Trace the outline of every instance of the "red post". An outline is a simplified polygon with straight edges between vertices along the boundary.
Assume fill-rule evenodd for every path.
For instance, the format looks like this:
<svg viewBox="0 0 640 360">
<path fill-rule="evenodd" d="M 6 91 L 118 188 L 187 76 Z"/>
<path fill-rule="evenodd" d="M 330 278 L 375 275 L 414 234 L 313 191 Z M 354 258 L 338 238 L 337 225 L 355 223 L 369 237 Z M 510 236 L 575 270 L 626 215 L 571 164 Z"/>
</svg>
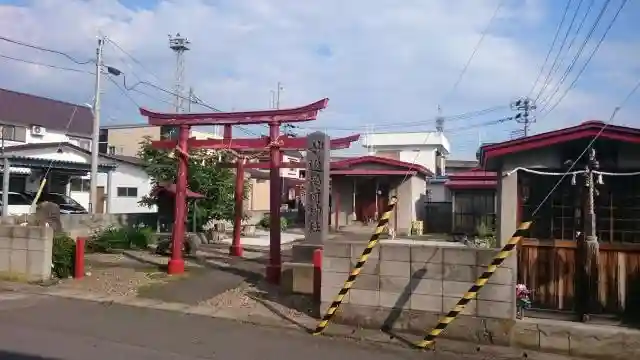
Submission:
<svg viewBox="0 0 640 360">
<path fill-rule="evenodd" d="M 232 138 L 232 126 L 227 124 L 226 124 L 223 129 L 223 138 L 224 140 L 228 140 Z"/>
<path fill-rule="evenodd" d="M 313 296 L 316 301 L 320 301 L 321 295 L 321 289 L 322 267 L 323 253 L 323 249 L 315 249 L 313 253 L 313 258 L 312 258 L 314 270 L 313 285 Z"/>
<path fill-rule="evenodd" d="M 235 212 L 232 244 L 230 248 L 230 256 L 242 256 L 243 250 L 240 238 L 241 234 L 241 226 L 243 211 L 244 185 L 244 166 L 245 158 L 238 158 L 236 161 L 236 175 L 234 201 L 235 199 Z"/>
<path fill-rule="evenodd" d="M 270 171 L 270 260 L 266 270 L 267 281 L 273 284 L 279 284 L 281 275 L 281 232 L 280 223 L 281 189 L 280 168 L 281 156 L 279 147 L 274 144 L 277 140 L 279 136 L 280 123 L 270 123 L 269 126 L 270 131 L 269 134 L 271 144 L 270 155 L 271 168 Z"/>
<path fill-rule="evenodd" d="M 188 161 L 187 157 L 177 153 L 178 164 L 176 184 L 174 220 L 174 224 L 172 234 L 172 253 L 171 258 L 168 263 L 168 274 L 180 274 L 184 272 L 184 260 L 182 257 L 182 250 L 184 241 L 186 213 L 186 191 L 187 183 Z M 178 142 L 178 146 L 183 152 L 188 152 L 189 125 L 182 125 L 179 127 Z"/>
<path fill-rule="evenodd" d="M 84 264 L 85 256 L 85 247 L 86 239 L 83 237 L 77 237 L 75 247 L 74 271 L 74 278 L 79 279 L 84 277 L 85 273 L 85 262 Z"/>
</svg>

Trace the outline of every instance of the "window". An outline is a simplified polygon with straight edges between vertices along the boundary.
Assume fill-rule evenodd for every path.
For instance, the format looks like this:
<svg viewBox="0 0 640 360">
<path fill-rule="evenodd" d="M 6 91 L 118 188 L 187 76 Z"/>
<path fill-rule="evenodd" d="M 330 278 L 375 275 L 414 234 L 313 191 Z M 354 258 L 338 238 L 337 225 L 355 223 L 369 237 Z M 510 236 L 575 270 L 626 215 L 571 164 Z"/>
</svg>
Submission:
<svg viewBox="0 0 640 360">
<path fill-rule="evenodd" d="M 73 178 L 71 178 L 70 183 L 70 189 L 71 191 L 82 192 L 88 192 L 90 191 L 91 183 L 90 179 L 85 179 L 77 177 Z"/>
<path fill-rule="evenodd" d="M 132 187 L 118 187 L 117 190 L 117 196 L 120 197 L 137 197 L 137 190 L 139 189 Z"/>
<path fill-rule="evenodd" d="M 27 141 L 26 140 L 26 128 L 12 125 L 4 125 L 0 124 L 0 138 L 3 140 L 23 142 Z"/>
</svg>

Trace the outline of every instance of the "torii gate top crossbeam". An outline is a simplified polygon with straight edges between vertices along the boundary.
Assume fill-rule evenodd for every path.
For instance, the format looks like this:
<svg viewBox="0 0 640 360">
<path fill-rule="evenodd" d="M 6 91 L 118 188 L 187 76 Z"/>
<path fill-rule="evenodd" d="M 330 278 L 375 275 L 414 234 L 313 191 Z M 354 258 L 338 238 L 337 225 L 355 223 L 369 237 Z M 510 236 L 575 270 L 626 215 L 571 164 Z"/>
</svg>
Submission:
<svg viewBox="0 0 640 360">
<path fill-rule="evenodd" d="M 301 122 L 315 120 L 319 111 L 327 107 L 328 102 L 328 98 L 326 98 L 311 104 L 296 108 L 254 111 L 234 112 L 194 113 L 186 113 L 182 114 L 153 112 L 144 108 L 140 108 L 140 115 L 148 117 L 150 125 L 160 126 L 165 125 L 173 126 L 184 125 L 200 126 L 201 125 L 248 125 L 266 123 L 284 123 Z"/>
</svg>

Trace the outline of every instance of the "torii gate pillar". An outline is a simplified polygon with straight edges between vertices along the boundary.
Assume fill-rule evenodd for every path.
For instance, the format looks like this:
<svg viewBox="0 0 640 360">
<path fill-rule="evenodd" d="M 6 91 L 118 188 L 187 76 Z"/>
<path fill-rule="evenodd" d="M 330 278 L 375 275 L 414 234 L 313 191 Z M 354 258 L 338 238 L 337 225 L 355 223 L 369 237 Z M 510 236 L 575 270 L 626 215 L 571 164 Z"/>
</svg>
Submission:
<svg viewBox="0 0 640 360">
<path fill-rule="evenodd" d="M 270 151 L 270 160 L 271 164 L 270 177 L 270 260 L 266 270 L 267 281 L 273 284 L 279 284 L 281 275 L 281 225 L 280 227 L 282 186 L 280 175 L 281 158 L 280 149 L 277 144 L 279 133 L 280 123 L 269 123 L 269 134 L 271 146 Z"/>
<path fill-rule="evenodd" d="M 180 125 L 179 129 L 176 154 L 178 162 L 177 176 L 176 181 L 175 205 L 174 216 L 175 221 L 172 231 L 172 247 L 171 258 L 168 263 L 167 274 L 180 274 L 184 272 L 185 264 L 182 255 L 182 251 L 184 240 L 186 212 L 187 203 L 186 198 L 188 163 L 188 156 L 186 152 L 190 130 L 190 126 L 186 125 Z"/>
</svg>

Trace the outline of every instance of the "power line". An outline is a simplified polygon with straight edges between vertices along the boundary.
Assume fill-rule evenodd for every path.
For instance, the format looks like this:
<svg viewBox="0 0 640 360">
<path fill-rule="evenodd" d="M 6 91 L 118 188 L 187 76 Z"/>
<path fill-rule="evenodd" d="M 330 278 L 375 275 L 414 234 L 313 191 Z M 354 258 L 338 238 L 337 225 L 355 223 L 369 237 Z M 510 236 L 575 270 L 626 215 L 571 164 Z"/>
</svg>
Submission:
<svg viewBox="0 0 640 360">
<path fill-rule="evenodd" d="M 485 38 L 494 21 L 504 4 L 505 0 L 500 0 L 491 17 L 488 23 L 481 34 L 480 38 L 473 49 L 472 52 L 464 66 L 450 91 L 446 94 L 442 101 L 444 104 L 448 98 L 454 94 L 462 80 Z"/>
<path fill-rule="evenodd" d="M 144 70 L 160 82 L 162 81 L 160 78 L 140 61 L 131 54 L 125 50 L 116 42 L 112 39 L 107 37 L 107 41 L 110 43 L 117 49 L 125 55 Z"/>
<path fill-rule="evenodd" d="M 595 5 L 595 0 L 590 0 L 586 10 L 581 19 L 577 27 L 575 32 L 572 37 L 566 51 L 560 60 L 555 70 L 552 75 L 556 74 L 557 70 L 565 64 L 567 57 L 571 52 L 580 32 L 584 26 L 587 18 L 593 8 L 594 3 Z"/>
<path fill-rule="evenodd" d="M 79 69 L 71 68 L 60 66 L 34 61 L 9 56 L 0 54 L 0 58 L 33 65 L 41 66 L 53 69 L 81 73 L 95 75 L 95 73 L 93 72 Z"/>
<path fill-rule="evenodd" d="M 131 97 L 127 91 L 110 76 L 107 76 L 107 79 L 115 85 L 120 92 L 134 104 L 137 108 L 141 108 L 141 107 L 137 102 L 136 100 Z"/>
<path fill-rule="evenodd" d="M 496 106 L 480 110 L 473 111 L 456 115 L 446 116 L 441 118 L 451 121 L 454 121 L 466 119 L 491 113 L 499 110 L 508 108 L 508 106 L 500 105 L 502 106 Z M 377 129 L 388 129 L 402 127 L 423 126 L 437 120 L 439 118 L 435 118 L 421 121 L 403 122 L 395 122 L 391 124 L 370 124 Z M 325 130 L 323 129 L 348 131 L 356 131 L 361 130 L 362 127 L 338 127 L 316 126 L 298 126 L 297 128 L 304 129 Z"/>
<path fill-rule="evenodd" d="M 543 104 L 543 108 L 540 112 L 544 111 L 548 106 L 551 101 L 559 91 L 581 56 L 603 17 L 611 0 L 606 0 L 601 9 L 595 21 L 574 57 L 569 65 L 556 85 L 554 91 L 548 96 L 544 99 L 539 102 Z M 625 2 L 626 4 L 626 0 L 623 1 L 623 7 Z M 584 64 L 588 64 L 588 60 L 587 62 Z M 610 27 L 612 24 L 610 22 Z M 594 52 L 592 52 L 593 57 Z"/>
<path fill-rule="evenodd" d="M 572 0 L 567 0 L 567 3 L 564 9 L 563 15 L 554 35 L 551 45 L 545 57 L 545 59 L 540 69 L 537 77 L 534 83 L 527 96 L 530 97 L 534 91 L 542 75 L 555 46 L 561 30 L 567 15 Z"/>
<path fill-rule="evenodd" d="M 628 0 L 622 0 L 622 2 L 620 5 L 613 18 L 607 27 L 596 45 L 574 79 L 558 100 L 544 115 L 545 117 L 555 109 L 563 100 L 569 92 L 571 90 L 572 90 L 592 59 L 599 49 L 623 9 L 628 2 Z M 549 104 L 548 102 L 545 106 Z"/>
<path fill-rule="evenodd" d="M 82 61 L 78 60 L 72 56 L 65 52 L 44 47 L 32 44 L 17 40 L 11 39 L 0 35 L 0 40 L 12 43 L 18 45 L 38 50 L 51 53 L 57 54 L 65 57 L 77 64 L 83 65 L 95 62 L 93 59 Z"/>
<path fill-rule="evenodd" d="M 552 76 L 557 70 L 558 65 L 559 65 L 558 61 L 560 58 L 567 43 L 567 40 L 575 22 L 583 3 L 583 0 L 579 0 L 579 2 L 574 12 L 570 22 L 567 28 L 557 53 L 551 65 L 543 83 L 541 88 L 536 96 L 535 100 L 537 101 L 549 85 L 550 80 Z M 571 5 L 571 0 L 567 3 Z"/>
</svg>

